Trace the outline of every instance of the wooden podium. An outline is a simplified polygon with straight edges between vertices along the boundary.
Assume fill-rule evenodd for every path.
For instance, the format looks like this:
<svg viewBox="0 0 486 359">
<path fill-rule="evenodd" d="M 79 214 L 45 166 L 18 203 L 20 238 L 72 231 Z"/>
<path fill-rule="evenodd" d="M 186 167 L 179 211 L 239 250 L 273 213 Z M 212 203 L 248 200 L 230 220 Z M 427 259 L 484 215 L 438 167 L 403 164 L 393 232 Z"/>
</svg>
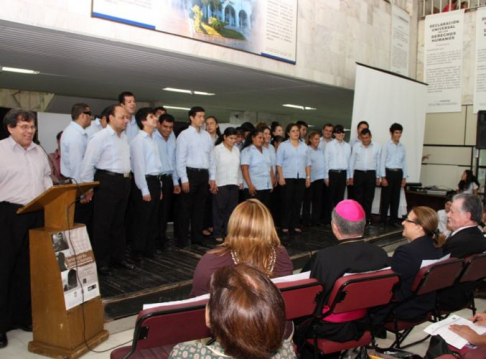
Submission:
<svg viewBox="0 0 486 359">
<path fill-rule="evenodd" d="M 25 206 L 18 210 L 18 214 L 44 210 L 44 228 L 30 230 L 30 263 L 32 298 L 33 339 L 28 346 L 28 351 L 51 357 L 78 358 L 89 350 L 86 344 L 91 348 L 96 346 L 108 338 L 108 333 L 104 328 L 104 312 L 100 296 L 66 311 L 64 291 L 60 269 L 55 255 L 51 238 L 53 234 L 71 229 L 79 228 L 85 226 L 80 224 L 74 224 L 74 202 L 76 197 L 96 186 L 98 182 L 87 183 L 53 186 L 38 197 Z"/>
</svg>

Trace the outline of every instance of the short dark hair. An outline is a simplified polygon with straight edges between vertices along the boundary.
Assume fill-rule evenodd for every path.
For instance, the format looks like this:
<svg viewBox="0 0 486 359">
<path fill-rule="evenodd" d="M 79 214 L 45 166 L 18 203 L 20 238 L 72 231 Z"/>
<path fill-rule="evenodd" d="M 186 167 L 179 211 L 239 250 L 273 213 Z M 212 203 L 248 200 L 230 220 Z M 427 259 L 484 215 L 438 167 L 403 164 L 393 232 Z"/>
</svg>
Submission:
<svg viewBox="0 0 486 359">
<path fill-rule="evenodd" d="M 125 97 L 135 97 L 134 94 L 128 91 L 124 91 L 118 95 L 118 101 L 120 104 L 124 104 L 125 102 Z"/>
<path fill-rule="evenodd" d="M 224 131 L 223 135 L 220 135 L 215 143 L 215 145 L 218 145 L 223 142 L 224 138 L 225 137 L 234 135 L 235 137 L 238 133 L 238 132 L 236 128 L 232 127 L 227 127 Z"/>
<path fill-rule="evenodd" d="M 56 136 L 56 140 L 59 141 L 61 138 L 63 131 L 60 131 Z"/>
<path fill-rule="evenodd" d="M 8 111 L 3 120 L 3 121 L 5 128 L 9 127 L 11 128 L 15 128 L 17 124 L 18 121 L 29 122 L 33 121 L 35 122 L 36 117 L 35 113 L 31 111 L 27 111 L 19 108 L 15 108 Z"/>
<path fill-rule="evenodd" d="M 252 131 L 256 128 L 255 127 L 252 123 L 248 122 L 244 122 L 240 127 L 244 132 Z"/>
<path fill-rule="evenodd" d="M 241 263 L 234 266 L 226 266 L 219 269 L 213 274 L 210 283 L 210 298 L 208 304 L 211 330 L 223 348 L 226 355 L 236 358 L 269 358 L 277 352 L 282 344 L 285 331 L 285 304 L 279 290 L 265 274 L 253 265 Z"/>
<path fill-rule="evenodd" d="M 71 116 L 72 120 L 74 120 L 78 119 L 81 114 L 90 106 L 84 103 L 77 103 L 73 105 L 71 111 Z"/>
<path fill-rule="evenodd" d="M 110 120 L 109 119 L 110 116 L 114 116 L 115 114 L 115 110 L 118 106 L 118 108 L 123 108 L 119 105 L 121 104 L 114 104 L 116 105 L 112 105 L 105 109 L 104 112 L 106 111 L 106 119 L 108 124 Z"/>
<path fill-rule="evenodd" d="M 398 123 L 393 123 L 390 128 L 390 130 L 389 128 L 390 133 L 394 133 L 395 131 L 399 131 L 403 132 L 403 126 Z"/>
<path fill-rule="evenodd" d="M 194 106 L 189 110 L 188 115 L 189 117 L 193 117 L 199 112 L 205 112 L 205 109 L 199 106 Z"/>
<path fill-rule="evenodd" d="M 145 108 L 141 108 L 136 112 L 135 116 L 136 122 L 139 128 L 143 130 L 143 124 L 142 122 L 146 120 L 148 115 L 151 114 L 155 114 L 155 112 L 153 108 L 149 107 L 143 107 Z"/>
<path fill-rule="evenodd" d="M 463 200 L 461 208 L 461 212 L 469 212 L 471 215 L 471 220 L 479 224 L 482 220 L 482 216 L 483 208 L 481 200 L 479 196 L 468 194 L 461 193 L 454 196 L 452 200 Z"/>
<path fill-rule="evenodd" d="M 332 212 L 332 221 L 338 228 L 340 233 L 345 236 L 361 236 L 363 235 L 366 223 L 366 218 L 363 217 L 363 219 L 359 221 L 350 221 L 344 218 L 338 214 L 335 207 Z"/>
<path fill-rule="evenodd" d="M 162 106 L 157 106 L 159 107 L 155 107 L 154 110 L 155 113 L 160 110 L 163 111 L 167 112 L 167 110 Z"/>
<path fill-rule="evenodd" d="M 110 107 L 111 107 L 113 106 L 109 106 L 105 108 L 101 113 L 100 118 L 101 118 L 105 117 L 108 121 Z"/>
<path fill-rule="evenodd" d="M 304 121 L 300 120 L 296 122 L 296 124 L 299 128 L 300 129 L 301 127 L 305 127 L 308 128 L 308 124 Z"/>
<path fill-rule="evenodd" d="M 165 121 L 165 122 L 174 123 L 174 117 L 171 115 L 167 113 L 166 113 L 159 116 L 158 121 L 160 124 Z M 156 112 L 156 109 L 154 109 L 154 112 Z"/>
<path fill-rule="evenodd" d="M 368 129 L 370 128 L 367 128 L 363 129 L 360 133 L 360 135 L 368 135 L 368 133 L 371 137 L 372 134 L 370 130 Z"/>
<path fill-rule="evenodd" d="M 334 128 L 334 125 L 330 123 L 326 123 L 322 128 L 323 129 L 325 129 L 325 127 L 330 127 Z"/>
<path fill-rule="evenodd" d="M 333 133 L 339 133 L 337 132 L 344 133 L 345 133 L 344 127 L 341 125 L 339 124 L 333 127 Z"/>
<path fill-rule="evenodd" d="M 358 130 L 361 125 L 366 125 L 369 129 L 369 125 L 367 121 L 360 121 L 357 126 L 357 128 Z"/>
</svg>

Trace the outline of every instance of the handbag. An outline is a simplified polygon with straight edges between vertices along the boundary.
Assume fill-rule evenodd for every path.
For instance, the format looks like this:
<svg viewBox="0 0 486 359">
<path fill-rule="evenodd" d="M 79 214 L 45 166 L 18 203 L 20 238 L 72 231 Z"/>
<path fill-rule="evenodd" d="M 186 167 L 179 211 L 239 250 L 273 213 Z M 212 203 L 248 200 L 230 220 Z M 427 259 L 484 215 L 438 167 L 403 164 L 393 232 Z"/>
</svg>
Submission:
<svg viewBox="0 0 486 359">
<path fill-rule="evenodd" d="M 450 348 L 444 339 L 440 335 L 436 335 L 431 337 L 428 349 L 423 359 L 433 359 L 438 357 L 442 355 L 449 354 L 453 355 L 458 358 L 460 358 L 460 354 L 450 349 Z"/>
</svg>

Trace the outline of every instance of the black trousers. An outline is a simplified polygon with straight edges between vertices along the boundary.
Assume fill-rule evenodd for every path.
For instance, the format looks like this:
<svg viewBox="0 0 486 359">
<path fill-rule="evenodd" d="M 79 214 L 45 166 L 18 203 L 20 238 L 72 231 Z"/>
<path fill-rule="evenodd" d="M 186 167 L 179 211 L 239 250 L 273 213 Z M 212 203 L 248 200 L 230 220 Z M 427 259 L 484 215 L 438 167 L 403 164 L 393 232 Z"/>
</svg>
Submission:
<svg viewBox="0 0 486 359">
<path fill-rule="evenodd" d="M 281 228 L 285 229 L 294 228 L 300 228 L 300 208 L 301 210 L 305 189 L 305 179 L 299 179 L 285 178 L 286 185 L 281 187 L 281 191 L 283 204 L 281 211 Z"/>
<path fill-rule="evenodd" d="M 281 186 L 277 184 L 277 185 L 270 194 L 269 203 L 269 208 L 272 214 L 273 219 L 274 221 L 275 227 L 280 227 L 280 223 L 281 223 L 280 219 L 281 205 Z"/>
<path fill-rule="evenodd" d="M 74 222 L 83 224 L 86 226 L 89 237 L 91 242 L 93 239 L 93 225 L 92 221 L 93 211 L 93 201 L 83 204 L 78 201 L 75 205 Z"/>
<path fill-rule="evenodd" d="M 380 220 L 382 223 L 386 223 L 388 209 L 390 209 L 390 224 L 395 223 L 398 219 L 398 213 L 400 198 L 401 185 L 403 177 L 403 170 L 394 170 L 386 169 L 386 178 L 388 182 L 388 186 L 382 188 L 380 202 Z"/>
<path fill-rule="evenodd" d="M 327 209 L 328 210 L 326 223 L 331 223 L 331 215 L 332 211 L 337 204 L 343 200 L 346 188 L 346 177 L 347 173 L 346 170 L 339 170 L 341 171 L 333 170 L 329 170 L 329 184 L 328 189 L 330 205 Z"/>
<path fill-rule="evenodd" d="M 372 205 L 374 197 L 376 181 L 376 171 L 366 171 L 354 170 L 354 183 L 352 187 L 354 187 L 354 192 L 355 200 L 362 206 L 365 211 L 366 215 L 366 220 L 368 223 L 371 219 L 371 213 Z"/>
<path fill-rule="evenodd" d="M 322 203 L 324 182 L 322 179 L 312 182 L 310 187 L 305 189 L 303 204 L 303 223 L 307 225 L 318 224 L 321 222 Z"/>
<path fill-rule="evenodd" d="M 244 192 L 245 200 L 252 199 L 252 198 L 257 199 L 268 208 L 269 208 L 270 198 L 270 190 L 257 190 L 255 196 L 251 196 L 248 189 L 244 189 Z"/>
<path fill-rule="evenodd" d="M 161 182 L 155 177 L 146 176 L 146 179 L 151 199 L 150 201 L 143 201 L 142 192 L 136 187 L 131 190 L 135 193 L 135 204 L 134 239 L 133 245 L 132 247 L 135 252 L 150 256 L 154 254 L 156 240 L 158 233 L 158 223 L 160 199 L 161 187 Z"/>
<path fill-rule="evenodd" d="M 330 213 L 331 209 L 331 203 L 329 191 L 329 187 L 324 184 L 323 186 L 322 197 L 322 210 L 321 217 L 325 224 L 330 224 L 328 217 L 328 213 Z"/>
<path fill-rule="evenodd" d="M 228 185 L 224 186 L 218 187 L 218 192 L 212 196 L 212 205 L 213 215 L 214 231 L 213 233 L 215 238 L 223 238 L 227 233 L 227 227 L 229 219 L 233 211 L 238 203 L 238 199 L 239 189 L 237 185 Z"/>
<path fill-rule="evenodd" d="M 209 191 L 209 174 L 208 170 L 200 170 L 187 168 L 187 172 L 190 190 L 188 193 L 181 192 L 179 200 L 178 211 L 177 216 L 179 224 L 178 225 L 178 246 L 184 246 L 188 244 L 189 225 L 191 228 L 191 237 L 192 243 L 201 243 L 203 239 L 202 233 L 204 225 L 204 211 Z"/>
<path fill-rule="evenodd" d="M 0 307 L 0 333 L 4 333 L 11 329 L 14 325 L 29 325 L 32 323 L 31 300 L 30 273 L 29 238 L 29 230 L 34 228 L 43 227 L 43 213 L 39 212 L 17 215 L 16 210 L 23 206 L 0 201 Z"/>
<path fill-rule="evenodd" d="M 162 175 L 162 191 L 163 197 L 159 204 L 158 223 L 159 225 L 158 229 L 158 233 L 157 246 L 162 247 L 164 246 L 168 239 L 166 234 L 167 228 L 167 224 L 173 207 L 174 195 L 174 186 L 173 182 L 172 175 Z"/>
<path fill-rule="evenodd" d="M 130 194 L 131 185 L 130 178 L 125 178 L 122 176 L 112 176 L 97 170 L 94 180 L 100 182 L 99 186 L 95 188 L 93 200 L 94 204 L 93 221 L 93 229 L 94 233 L 93 242 L 93 248 L 98 267 L 106 266 L 113 263 L 118 263 L 125 260 L 126 235 L 124 219 Z"/>
</svg>

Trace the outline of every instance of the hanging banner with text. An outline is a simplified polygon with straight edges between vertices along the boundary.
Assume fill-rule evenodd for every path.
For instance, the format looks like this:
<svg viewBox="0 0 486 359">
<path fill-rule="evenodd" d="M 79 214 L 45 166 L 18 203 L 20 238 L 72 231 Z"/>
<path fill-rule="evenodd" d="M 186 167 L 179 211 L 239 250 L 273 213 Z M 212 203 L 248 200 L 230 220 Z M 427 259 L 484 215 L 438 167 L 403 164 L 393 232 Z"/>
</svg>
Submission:
<svg viewBox="0 0 486 359">
<path fill-rule="evenodd" d="M 199 0 L 93 0 L 92 16 L 186 37 L 252 53 L 290 63 L 296 64 L 297 12 L 297 0 L 248 0 L 244 1 L 218 0 L 207 1 Z"/>
<path fill-rule="evenodd" d="M 475 58 L 476 70 L 474 94 L 473 114 L 481 110 L 486 110 L 486 8 L 483 7 L 476 10 L 476 54 Z"/>
<path fill-rule="evenodd" d="M 455 11 L 426 16 L 425 27 L 424 81 L 428 84 L 427 103 L 427 113 L 461 112 L 463 40 L 464 10 L 457 10 Z"/>
<path fill-rule="evenodd" d="M 409 52 L 410 30 L 410 15 L 404 10 L 396 6 L 392 6 L 392 17 L 391 46 L 390 67 L 390 71 L 409 77 Z"/>
</svg>

